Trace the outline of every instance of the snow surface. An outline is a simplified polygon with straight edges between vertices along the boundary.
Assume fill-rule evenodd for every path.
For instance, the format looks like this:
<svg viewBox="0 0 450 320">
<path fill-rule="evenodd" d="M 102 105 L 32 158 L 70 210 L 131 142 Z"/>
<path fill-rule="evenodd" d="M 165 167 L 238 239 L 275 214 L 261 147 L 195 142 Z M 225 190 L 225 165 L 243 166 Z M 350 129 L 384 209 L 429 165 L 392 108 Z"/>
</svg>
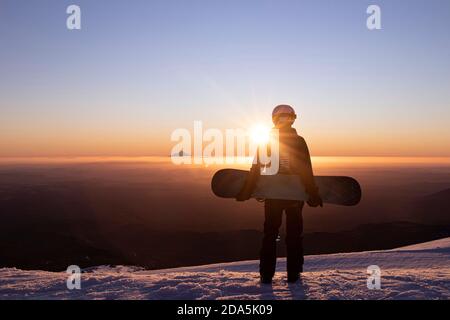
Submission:
<svg viewBox="0 0 450 320">
<path fill-rule="evenodd" d="M 80 290 L 68 290 L 66 286 L 67 275 L 65 272 L 25 271 L 13 268 L 0 269 L 0 299 L 450 299 L 450 238 L 439 240 L 392 250 L 307 256 L 305 264 L 305 272 L 302 276 L 301 281 L 295 284 L 288 284 L 285 280 L 285 259 L 279 259 L 276 276 L 272 285 L 259 284 L 258 261 L 249 261 L 151 271 L 147 271 L 134 267 L 115 267 L 103 266 L 83 270 Z M 368 265 L 378 265 L 381 269 L 381 290 L 371 290 L 367 288 L 367 269 Z"/>
</svg>

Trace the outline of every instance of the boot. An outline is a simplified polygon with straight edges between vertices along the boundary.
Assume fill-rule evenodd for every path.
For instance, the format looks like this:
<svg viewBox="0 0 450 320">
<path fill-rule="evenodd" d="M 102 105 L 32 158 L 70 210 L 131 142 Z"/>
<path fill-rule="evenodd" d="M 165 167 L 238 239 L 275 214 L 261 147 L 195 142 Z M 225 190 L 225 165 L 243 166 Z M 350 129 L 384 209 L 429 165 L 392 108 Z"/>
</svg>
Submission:
<svg viewBox="0 0 450 320">
<path fill-rule="evenodd" d="M 272 278 L 270 277 L 260 276 L 260 282 L 263 284 L 271 284 L 272 282 Z"/>
</svg>

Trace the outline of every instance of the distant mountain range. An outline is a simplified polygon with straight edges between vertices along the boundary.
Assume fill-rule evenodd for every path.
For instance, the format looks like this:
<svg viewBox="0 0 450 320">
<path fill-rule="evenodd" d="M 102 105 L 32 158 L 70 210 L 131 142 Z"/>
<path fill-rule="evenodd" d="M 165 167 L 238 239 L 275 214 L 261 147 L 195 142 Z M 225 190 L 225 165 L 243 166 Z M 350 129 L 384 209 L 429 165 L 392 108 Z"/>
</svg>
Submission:
<svg viewBox="0 0 450 320">
<path fill-rule="evenodd" d="M 413 206 L 411 210 L 416 218 L 420 221 L 425 222 L 431 224 L 450 224 L 450 188 L 436 193 L 431 194 L 424 197 L 420 198 L 413 202 Z"/>
<path fill-rule="evenodd" d="M 84 233 L 71 233 L 70 226 L 49 224 L 36 221 L 33 225 L 25 226 L 12 232 L 0 232 L 0 267 L 15 267 L 23 269 L 34 269 L 58 271 L 65 270 L 68 265 L 76 264 L 85 267 L 107 264 L 112 265 L 134 265 L 152 269 L 168 268 L 213 263 L 257 259 L 262 235 L 261 231 L 251 230 L 201 233 L 197 232 L 162 232 L 140 225 L 124 225 L 104 233 L 98 231 L 98 226 L 91 226 L 83 223 Z M 304 244 L 306 254 L 317 254 L 362 251 L 380 249 L 387 249 L 450 236 L 450 226 L 433 226 L 405 222 L 364 225 L 352 230 L 332 233 L 305 233 Z M 278 251 L 280 256 L 285 256 L 284 236 L 282 233 Z"/>
<path fill-rule="evenodd" d="M 16 267 L 24 269 L 63 270 L 69 265 L 76 264 L 85 267 L 107 264 L 116 265 L 134 265 L 154 269 L 253 259 L 257 259 L 261 243 L 262 205 L 256 202 L 239 203 L 215 198 L 210 189 L 210 179 L 215 169 L 193 170 L 166 165 L 104 164 L 4 167 L 0 169 L 0 267 Z M 364 180 L 363 200 L 360 205 L 353 207 L 326 206 L 320 209 L 305 208 L 305 226 L 309 231 L 304 234 L 305 254 L 316 254 L 386 249 L 450 236 L 450 188 L 443 184 L 428 185 L 427 190 L 443 190 L 424 197 L 419 196 L 424 186 L 406 181 L 401 188 L 395 186 L 387 190 L 382 176 L 375 180 Z M 278 254 L 285 255 L 283 232 Z M 420 180 L 433 182 L 429 175 L 424 173 Z M 445 180 L 442 172 L 438 181 Z"/>
</svg>

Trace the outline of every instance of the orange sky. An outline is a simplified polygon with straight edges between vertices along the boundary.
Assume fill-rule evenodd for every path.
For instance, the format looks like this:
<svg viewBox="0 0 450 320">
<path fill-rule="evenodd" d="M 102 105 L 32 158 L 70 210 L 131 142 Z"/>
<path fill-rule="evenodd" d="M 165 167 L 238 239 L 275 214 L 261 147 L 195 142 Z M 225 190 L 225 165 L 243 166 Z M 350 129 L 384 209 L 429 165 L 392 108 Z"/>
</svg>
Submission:
<svg viewBox="0 0 450 320">
<path fill-rule="evenodd" d="M 169 155 L 172 148 L 176 143 L 170 141 L 171 130 L 166 128 L 156 129 L 139 127 L 129 128 L 94 129 L 76 130 L 69 128 L 48 128 L 46 131 L 31 127 L 8 131 L 0 128 L 0 157 L 93 156 L 138 156 Z M 336 129 L 306 127 L 299 133 L 306 138 L 312 155 L 319 156 L 419 156 L 442 157 L 450 156 L 450 135 L 445 130 L 441 133 L 439 129 L 410 133 L 406 130 L 382 132 L 368 131 L 364 132 L 349 128 L 347 132 L 344 128 Z M 192 126 L 188 123 L 185 128 L 192 130 Z"/>
<path fill-rule="evenodd" d="M 248 128 L 259 122 L 269 122 L 272 109 L 279 104 L 291 104 L 299 115 L 295 126 L 308 143 L 313 156 L 450 156 L 450 49 L 448 3 L 428 1 L 426 5 L 409 4 L 407 16 L 402 2 L 386 1 L 383 30 L 369 31 L 365 25 L 366 9 L 360 0 L 344 1 L 338 5 L 316 1 L 290 1 L 282 4 L 255 5 L 247 1 L 215 2 L 197 6 L 184 5 L 174 6 L 163 1 L 157 5 L 149 1 L 134 6 L 122 1 L 106 9 L 95 1 L 88 1 L 82 6 L 88 20 L 82 30 L 70 31 L 64 26 L 65 12 L 60 5 L 12 1 L 1 11 L 6 19 L 0 19 L 2 47 L 0 51 L 0 157 L 65 156 L 134 156 L 169 155 L 173 144 L 170 140 L 171 132 L 178 128 L 192 129 L 193 121 L 201 119 L 207 128 Z"/>
</svg>

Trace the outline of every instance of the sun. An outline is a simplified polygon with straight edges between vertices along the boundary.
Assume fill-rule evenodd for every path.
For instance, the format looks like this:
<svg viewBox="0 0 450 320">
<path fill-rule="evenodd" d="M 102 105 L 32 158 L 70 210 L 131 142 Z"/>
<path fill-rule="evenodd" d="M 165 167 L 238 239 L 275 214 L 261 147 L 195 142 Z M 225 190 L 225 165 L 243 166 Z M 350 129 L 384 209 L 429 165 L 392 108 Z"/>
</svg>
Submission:
<svg viewBox="0 0 450 320">
<path fill-rule="evenodd" d="M 250 128 L 250 138 L 252 142 L 258 145 L 263 145 L 268 143 L 270 139 L 270 131 L 271 129 L 269 127 L 262 124 L 257 124 Z"/>
</svg>

